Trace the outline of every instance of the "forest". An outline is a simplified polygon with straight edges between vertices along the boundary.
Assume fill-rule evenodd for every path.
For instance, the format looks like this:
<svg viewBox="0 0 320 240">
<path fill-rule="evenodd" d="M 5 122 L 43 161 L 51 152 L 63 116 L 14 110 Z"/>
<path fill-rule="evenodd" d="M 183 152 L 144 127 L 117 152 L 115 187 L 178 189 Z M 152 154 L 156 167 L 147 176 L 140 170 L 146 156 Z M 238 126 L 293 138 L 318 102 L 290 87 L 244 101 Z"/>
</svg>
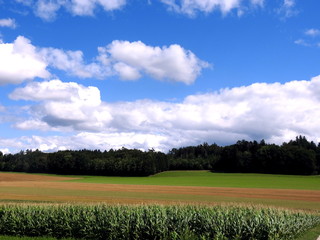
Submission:
<svg viewBox="0 0 320 240">
<path fill-rule="evenodd" d="M 316 175 L 320 174 L 320 144 L 316 145 L 313 141 L 309 142 L 304 136 L 299 136 L 295 139 L 281 145 L 269 144 L 262 140 L 260 142 L 241 140 L 232 145 L 224 146 L 219 146 L 215 144 L 210 145 L 206 143 L 196 146 L 191 146 L 171 149 L 168 153 L 158 152 L 152 149 L 147 151 L 143 151 L 136 149 L 128 149 L 124 148 L 116 150 L 111 149 L 107 151 L 93 150 L 69 150 L 47 153 L 36 150 L 31 150 L 21 151 L 15 154 L 4 154 L 0 151 L 0 171 L 39 173 L 47 173 L 77 175 L 127 176 L 149 176 L 163 171 L 172 170 L 209 170 L 214 172 L 253 173 L 285 174 L 296 175 Z"/>
</svg>

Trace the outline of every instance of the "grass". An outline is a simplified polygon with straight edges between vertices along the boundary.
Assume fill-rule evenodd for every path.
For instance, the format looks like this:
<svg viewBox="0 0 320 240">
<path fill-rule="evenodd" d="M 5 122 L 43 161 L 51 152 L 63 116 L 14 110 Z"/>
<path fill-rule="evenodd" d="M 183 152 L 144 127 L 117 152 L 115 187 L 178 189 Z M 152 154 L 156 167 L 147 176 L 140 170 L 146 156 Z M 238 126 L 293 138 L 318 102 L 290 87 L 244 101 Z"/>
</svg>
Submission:
<svg viewBox="0 0 320 240">
<path fill-rule="evenodd" d="M 71 182 L 92 183 L 117 184 L 151 185 L 180 186 L 194 186 L 217 187 L 253 188 L 287 189 L 320 190 L 320 176 L 307 176 L 285 175 L 258 174 L 226 173 L 214 173 L 207 171 L 169 171 L 146 177 L 118 177 L 96 176 L 81 176 L 80 179 L 66 180 Z"/>
<path fill-rule="evenodd" d="M 320 235 L 320 225 L 319 225 L 315 227 L 306 232 L 296 239 L 297 240 L 316 240 Z"/>
<path fill-rule="evenodd" d="M 40 175 L 76 178 L 76 179 L 62 180 L 68 182 L 91 183 L 114 184 L 146 185 L 180 186 L 193 186 L 216 187 L 252 188 L 286 189 L 315 190 L 320 190 L 320 175 L 305 176 L 303 175 L 288 175 L 266 174 L 244 173 L 215 173 L 206 170 L 198 171 L 168 171 L 145 177 L 134 177 L 112 176 L 101 176 L 79 175 L 67 175 L 45 174 L 31 174 L 34 175 Z M 16 174 L 27 174 L 25 173 L 19 173 L 13 172 Z M 11 172 L 0 172 L 3 173 L 13 173 Z"/>
</svg>

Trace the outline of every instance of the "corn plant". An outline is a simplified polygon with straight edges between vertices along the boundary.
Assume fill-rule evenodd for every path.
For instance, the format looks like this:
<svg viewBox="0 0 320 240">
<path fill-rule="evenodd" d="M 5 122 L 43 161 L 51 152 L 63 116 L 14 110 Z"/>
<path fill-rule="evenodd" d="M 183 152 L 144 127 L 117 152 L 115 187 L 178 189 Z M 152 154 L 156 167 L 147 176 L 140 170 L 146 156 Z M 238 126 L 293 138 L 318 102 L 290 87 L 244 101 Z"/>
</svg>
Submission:
<svg viewBox="0 0 320 240">
<path fill-rule="evenodd" d="M 121 205 L 117 206 L 99 205 L 21 205 L 7 204 L 0 206 L 0 235 L 23 236 L 44 236 L 60 238 L 67 238 L 103 240 L 121 240 L 150 239 L 154 240 L 189 239 L 202 240 L 206 239 L 225 240 L 270 240 L 293 239 L 299 234 L 320 223 L 320 214 L 265 208 L 230 206 L 169 206 L 151 205 L 129 206 Z"/>
</svg>

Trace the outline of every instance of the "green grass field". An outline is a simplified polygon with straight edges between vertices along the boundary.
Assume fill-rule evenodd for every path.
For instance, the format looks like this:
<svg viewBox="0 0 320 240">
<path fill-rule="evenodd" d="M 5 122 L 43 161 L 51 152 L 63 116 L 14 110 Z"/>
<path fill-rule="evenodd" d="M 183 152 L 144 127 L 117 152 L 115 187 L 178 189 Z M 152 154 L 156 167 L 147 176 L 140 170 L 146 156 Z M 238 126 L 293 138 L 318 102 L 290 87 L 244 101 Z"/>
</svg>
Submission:
<svg viewBox="0 0 320 240">
<path fill-rule="evenodd" d="M 304 176 L 282 175 L 260 174 L 223 173 L 214 173 L 207 171 L 169 171 L 146 177 L 116 177 L 94 176 L 75 176 L 81 179 L 69 180 L 72 182 L 93 183 L 116 184 L 125 184 L 148 185 L 182 186 L 194 186 L 217 187 L 255 188 L 287 189 L 320 190 L 320 176 Z"/>
<path fill-rule="evenodd" d="M 316 226 L 316 227 L 311 229 L 296 239 L 297 240 L 316 240 L 320 235 L 320 225 Z"/>
</svg>

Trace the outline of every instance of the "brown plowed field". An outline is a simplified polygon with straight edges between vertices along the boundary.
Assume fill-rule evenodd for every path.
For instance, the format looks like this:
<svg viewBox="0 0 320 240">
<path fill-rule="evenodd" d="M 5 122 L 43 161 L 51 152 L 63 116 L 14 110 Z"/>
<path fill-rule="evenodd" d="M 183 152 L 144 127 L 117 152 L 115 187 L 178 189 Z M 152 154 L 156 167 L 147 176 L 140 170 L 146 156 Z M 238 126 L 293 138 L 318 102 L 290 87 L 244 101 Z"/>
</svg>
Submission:
<svg viewBox="0 0 320 240">
<path fill-rule="evenodd" d="M 58 182 L 27 181 L 26 182 L 18 181 L 12 181 L 10 182 L 0 182 L 0 187 L 25 188 L 50 189 L 77 190 L 84 191 L 115 192 L 150 193 L 164 194 L 169 195 L 175 194 L 182 195 L 222 196 L 231 197 L 256 198 L 265 199 L 271 199 L 294 200 L 318 202 L 320 203 L 320 191 L 310 190 L 299 190 L 277 189 L 266 189 L 232 188 L 208 187 L 199 187 L 177 186 L 165 186 L 143 185 L 130 185 L 108 184 L 80 183 Z"/>
<path fill-rule="evenodd" d="M 119 203 L 175 203 L 179 202 L 184 203 L 200 203 L 211 204 L 225 202 L 264 204 L 305 209 L 316 209 L 320 210 L 320 191 L 314 190 L 265 189 L 243 188 L 202 187 L 174 186 L 136 185 L 104 184 L 67 182 L 61 182 L 69 178 L 35 175 L 0 173 L 0 200 L 8 201 L 13 200 L 44 201 L 73 202 L 96 202 Z"/>
<path fill-rule="evenodd" d="M 21 173 L 23 174 L 17 173 L 0 173 L 0 183 L 3 182 L 7 182 L 26 181 L 64 181 L 66 180 L 75 179 L 75 178 L 55 176 L 36 175 L 32 174 L 27 174 Z"/>
</svg>

